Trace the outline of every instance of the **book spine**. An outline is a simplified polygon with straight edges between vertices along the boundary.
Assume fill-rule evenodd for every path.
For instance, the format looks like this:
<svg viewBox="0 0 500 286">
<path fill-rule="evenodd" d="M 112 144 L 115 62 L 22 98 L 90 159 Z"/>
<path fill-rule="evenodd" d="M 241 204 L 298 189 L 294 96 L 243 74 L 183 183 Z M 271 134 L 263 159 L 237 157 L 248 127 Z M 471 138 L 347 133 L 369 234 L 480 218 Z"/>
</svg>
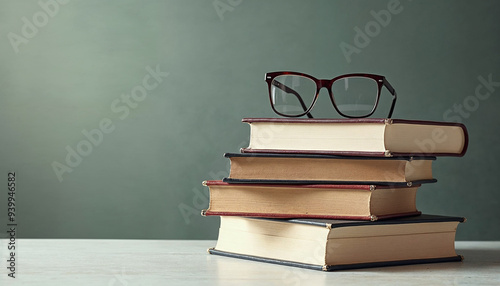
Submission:
<svg viewBox="0 0 500 286">
<path fill-rule="evenodd" d="M 278 218 L 290 218 L 299 219 L 303 218 L 314 219 L 330 219 L 353 220 L 374 221 L 395 218 L 399 217 L 416 216 L 422 213 L 419 211 L 378 216 L 374 215 L 362 216 L 338 215 L 323 215 L 301 214 L 291 214 L 269 213 L 236 212 L 212 211 L 209 209 L 201 211 L 203 216 L 230 216 L 253 217 Z"/>
<path fill-rule="evenodd" d="M 230 252 L 222 251 L 218 250 L 214 248 L 210 248 L 207 250 L 209 254 L 241 259 L 276 264 L 280 265 L 291 266 L 322 271 L 320 270 L 324 270 L 324 266 L 320 265 L 308 264 L 296 262 L 273 259 L 248 255 L 239 254 Z"/>
<path fill-rule="evenodd" d="M 260 262 L 303 268 L 322 271 L 336 271 L 353 269 L 357 269 L 377 267 L 382 267 L 397 266 L 419 264 L 453 262 L 459 262 L 463 261 L 463 256 L 459 255 L 450 257 L 444 257 L 421 259 L 416 259 L 392 261 L 361 263 L 353 264 L 331 265 L 316 265 L 284 260 L 268 258 L 250 255 L 229 252 L 218 250 L 214 248 L 210 248 L 207 250 L 209 254 L 241 259 Z"/>
</svg>

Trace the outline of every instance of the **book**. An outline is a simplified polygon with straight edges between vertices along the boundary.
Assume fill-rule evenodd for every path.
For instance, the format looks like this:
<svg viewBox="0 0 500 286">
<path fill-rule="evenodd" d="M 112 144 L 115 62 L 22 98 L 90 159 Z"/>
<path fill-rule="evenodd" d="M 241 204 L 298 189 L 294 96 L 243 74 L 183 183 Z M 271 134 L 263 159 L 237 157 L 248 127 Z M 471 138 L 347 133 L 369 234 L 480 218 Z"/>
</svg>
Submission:
<svg viewBox="0 0 500 286">
<path fill-rule="evenodd" d="M 368 221 L 293 219 L 262 219 L 238 217 L 222 217 L 216 246 L 207 251 L 212 254 L 244 259 L 306 268 L 327 271 L 373 267 L 403 265 L 425 263 L 461 261 L 462 257 L 456 254 L 454 242 L 457 227 L 460 222 L 464 222 L 465 218 L 430 215 L 421 215 L 410 217 L 372 222 Z"/>
<path fill-rule="evenodd" d="M 395 119 L 297 119 L 274 118 L 246 118 L 242 120 L 250 125 L 251 129 L 249 146 L 240 151 L 245 152 L 274 153 L 305 153 L 368 156 L 383 156 L 387 157 L 396 156 L 463 156 L 467 150 L 468 136 L 465 125 L 457 123 Z"/>
<path fill-rule="evenodd" d="M 203 184 L 209 187 L 210 196 L 208 209 L 203 210 L 202 214 L 208 216 L 213 215 L 230 216 L 264 217 L 287 218 L 319 218 L 342 219 L 375 220 L 420 214 L 416 207 L 416 192 L 420 185 L 406 186 L 349 185 L 322 185 L 318 184 L 310 185 L 262 184 L 231 184 L 220 181 L 205 181 Z"/>
<path fill-rule="evenodd" d="M 223 179 L 224 182 L 233 183 L 263 183 L 268 184 L 272 183 L 285 184 L 364 184 L 387 185 L 408 185 L 437 182 L 432 176 L 432 163 L 437 157 L 364 157 L 346 156 L 303 154 L 232 153 L 227 153 L 223 155 L 230 160 L 230 172 L 229 177 Z"/>
</svg>

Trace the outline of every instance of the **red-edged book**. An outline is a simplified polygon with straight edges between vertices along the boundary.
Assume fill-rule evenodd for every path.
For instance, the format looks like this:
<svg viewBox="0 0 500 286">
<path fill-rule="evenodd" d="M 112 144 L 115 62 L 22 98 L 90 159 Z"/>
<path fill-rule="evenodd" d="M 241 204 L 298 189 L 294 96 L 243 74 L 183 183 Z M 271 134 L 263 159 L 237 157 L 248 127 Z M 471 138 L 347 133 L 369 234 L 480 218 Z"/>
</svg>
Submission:
<svg viewBox="0 0 500 286">
<path fill-rule="evenodd" d="M 421 214 L 416 208 L 416 193 L 419 185 L 406 186 L 352 185 L 323 185 L 319 184 L 307 185 L 263 184 L 231 184 L 220 181 L 205 181 L 204 185 L 209 187 L 210 195 L 209 208 L 203 211 L 202 215 L 234 216 L 280 218 L 311 218 L 334 219 L 374 220 L 415 215 Z"/>
<path fill-rule="evenodd" d="M 465 125 L 458 123 L 393 119 L 296 119 L 274 118 L 246 118 L 241 121 L 250 124 L 251 130 L 249 147 L 241 150 L 242 152 L 271 153 L 301 153 L 388 157 L 395 156 L 463 156 L 467 150 L 468 136 Z"/>
</svg>

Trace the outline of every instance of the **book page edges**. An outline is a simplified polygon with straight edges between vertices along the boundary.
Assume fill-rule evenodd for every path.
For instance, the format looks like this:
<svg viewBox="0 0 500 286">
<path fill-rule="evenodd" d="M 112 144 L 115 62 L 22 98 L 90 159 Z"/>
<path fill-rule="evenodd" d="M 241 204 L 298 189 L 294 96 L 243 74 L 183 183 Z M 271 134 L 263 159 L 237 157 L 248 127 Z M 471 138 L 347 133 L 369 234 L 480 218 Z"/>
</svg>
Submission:
<svg viewBox="0 0 500 286">
<path fill-rule="evenodd" d="M 384 121 L 380 122 L 349 122 L 321 124 L 278 122 L 255 122 L 251 124 L 249 149 L 291 150 L 296 150 L 314 152 L 322 151 L 337 152 L 370 152 L 385 153 L 384 144 L 384 134 L 385 126 Z"/>
<path fill-rule="evenodd" d="M 298 150 L 286 149 L 288 150 L 282 149 L 261 149 L 245 148 L 241 148 L 240 151 L 242 153 L 260 153 L 283 154 L 300 154 L 323 155 L 330 155 L 351 156 L 374 157 L 390 157 L 393 155 L 386 152 L 378 151 L 374 152 L 368 151 L 342 151 L 320 150 Z M 405 156 L 405 153 L 400 155 Z"/>
</svg>

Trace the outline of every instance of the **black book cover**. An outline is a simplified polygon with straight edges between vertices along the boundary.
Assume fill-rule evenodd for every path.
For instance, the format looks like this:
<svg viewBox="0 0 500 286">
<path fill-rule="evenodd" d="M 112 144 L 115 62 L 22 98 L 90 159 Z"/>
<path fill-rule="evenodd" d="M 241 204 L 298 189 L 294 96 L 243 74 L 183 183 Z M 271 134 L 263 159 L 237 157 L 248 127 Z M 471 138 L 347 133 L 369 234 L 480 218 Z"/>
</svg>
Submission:
<svg viewBox="0 0 500 286">
<path fill-rule="evenodd" d="M 319 265 L 276 259 L 236 253 L 218 250 L 213 247 L 207 250 L 211 254 L 254 261 L 290 266 L 323 271 L 333 271 L 354 269 L 378 267 L 383 267 L 404 265 L 449 262 L 458 262 L 463 260 L 463 256 L 459 255 L 448 257 L 443 257 L 420 259 L 411 259 L 391 261 L 374 262 L 350 264 L 326 265 Z M 337 228 L 357 226 L 388 225 L 442 222 L 465 222 L 465 218 L 461 217 L 444 216 L 423 214 L 418 216 L 406 217 L 387 220 L 369 221 L 347 220 L 311 219 L 284 219 L 262 218 L 249 218 L 259 220 L 272 220 L 287 223 L 307 224 L 332 229 Z"/>
</svg>

